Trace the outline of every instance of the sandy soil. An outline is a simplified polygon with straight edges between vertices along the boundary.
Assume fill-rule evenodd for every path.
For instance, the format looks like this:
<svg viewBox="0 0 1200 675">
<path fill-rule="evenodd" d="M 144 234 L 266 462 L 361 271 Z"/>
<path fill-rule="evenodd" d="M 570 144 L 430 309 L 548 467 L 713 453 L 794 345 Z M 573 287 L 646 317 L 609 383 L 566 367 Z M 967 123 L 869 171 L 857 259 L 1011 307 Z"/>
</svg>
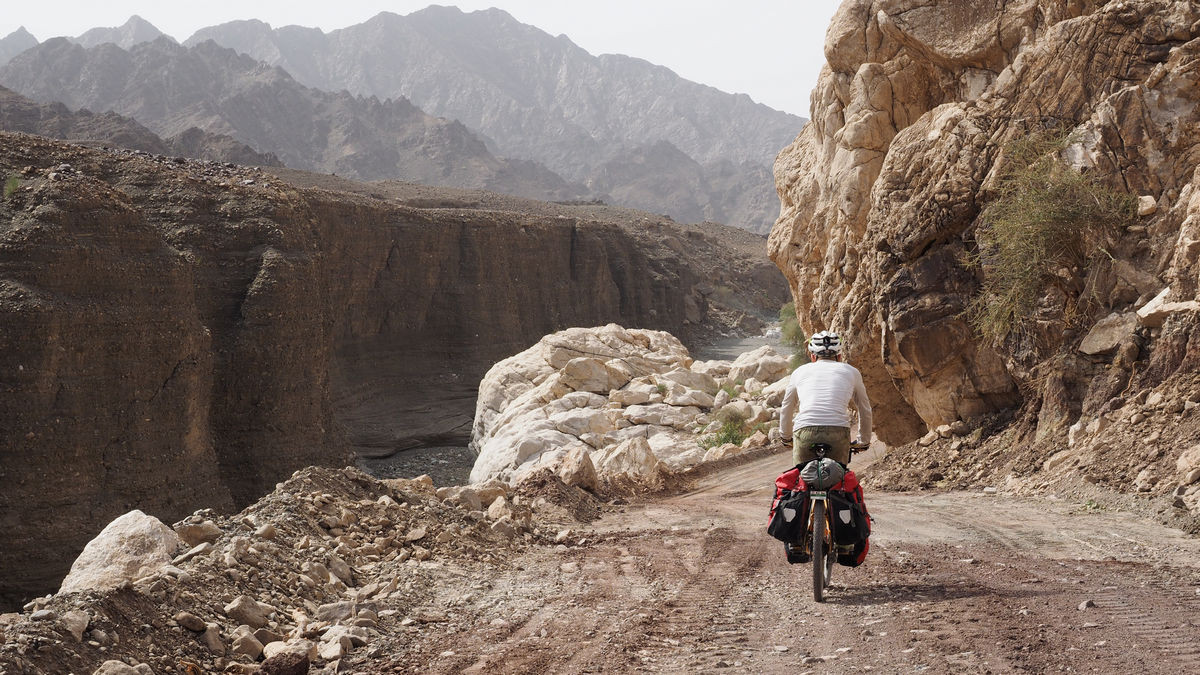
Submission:
<svg viewBox="0 0 1200 675">
<path fill-rule="evenodd" d="M 425 617 L 341 664 L 353 672 L 873 672 L 988 673 L 1021 672 L 1179 673 L 1200 671 L 1200 541 L 1128 514 L 1104 512 L 1076 505 L 978 492 L 867 494 L 875 520 L 872 553 L 859 569 L 837 568 L 829 601 L 819 605 L 811 598 L 809 566 L 787 566 L 779 544 L 764 534 L 770 483 L 787 461 L 777 454 L 702 479 L 688 492 L 627 505 L 572 533 L 565 547 L 534 547 L 506 568 L 479 575 L 448 568 L 440 572 Z"/>
</svg>

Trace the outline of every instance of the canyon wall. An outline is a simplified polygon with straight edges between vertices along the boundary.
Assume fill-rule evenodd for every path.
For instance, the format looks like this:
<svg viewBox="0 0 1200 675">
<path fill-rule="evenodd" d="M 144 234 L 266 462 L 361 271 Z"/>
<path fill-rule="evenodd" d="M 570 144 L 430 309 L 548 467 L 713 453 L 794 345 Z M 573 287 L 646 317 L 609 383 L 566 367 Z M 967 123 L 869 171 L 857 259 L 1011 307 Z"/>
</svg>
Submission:
<svg viewBox="0 0 1200 675">
<path fill-rule="evenodd" d="M 788 278 L 805 330 L 835 328 L 850 333 L 852 360 L 863 372 L 876 405 L 879 436 L 894 445 L 912 441 L 934 427 L 1021 407 L 1039 428 L 1037 437 L 1065 441 L 1068 426 L 1101 413 L 1123 389 L 1152 387 L 1195 368 L 1200 357 L 1200 333 L 1191 301 L 1197 300 L 1196 172 L 1200 143 L 1197 121 L 1200 8 L 1194 2 L 1021 1 L 984 4 L 963 0 L 847 0 L 827 30 L 826 66 L 812 95 L 812 120 L 776 160 L 775 175 L 783 209 L 769 240 L 770 255 Z M 967 262 L 980 249 L 976 238 L 982 209 L 995 197 L 1005 146 L 1044 128 L 1069 132 L 1060 159 L 1111 190 L 1143 199 L 1140 219 L 1119 229 L 1083 265 L 1063 267 L 1046 279 L 1025 331 L 985 341 L 963 316 L 989 272 Z M 1114 314 L 1128 319 L 1110 347 L 1086 354 L 1077 349 L 1098 322 Z M 1178 311 L 1132 320 L 1161 291 Z"/>
<path fill-rule="evenodd" d="M 293 185 L 261 169 L 78 147 L 32 136 L 0 134 L 0 175 L 8 179 L 0 211 L 0 402 L 0 599 L 7 608 L 28 595 L 52 590 L 84 543 L 114 517 L 136 507 L 170 521 L 206 505 L 224 510 L 251 502 L 298 467 L 351 462 L 352 448 L 383 453 L 438 437 L 467 438 L 478 380 L 492 363 L 565 326 L 618 322 L 670 330 L 692 339 L 719 328 L 724 318 L 771 311 L 786 295 L 785 281 L 763 261 L 706 229 L 681 227 L 643 214 L 594 217 L 591 211 L 543 205 L 540 214 L 487 208 L 479 196 L 446 199 L 430 187 L 422 209 L 393 200 Z"/>
</svg>

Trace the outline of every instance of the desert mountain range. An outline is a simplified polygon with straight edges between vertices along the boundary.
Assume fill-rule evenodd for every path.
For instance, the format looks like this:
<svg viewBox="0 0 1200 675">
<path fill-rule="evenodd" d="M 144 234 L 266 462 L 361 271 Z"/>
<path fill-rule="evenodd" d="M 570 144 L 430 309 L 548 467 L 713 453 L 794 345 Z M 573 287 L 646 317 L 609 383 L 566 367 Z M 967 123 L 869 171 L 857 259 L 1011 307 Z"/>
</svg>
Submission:
<svg viewBox="0 0 1200 675">
<path fill-rule="evenodd" d="M 769 173 L 776 152 L 797 134 L 805 120 L 679 77 L 669 70 L 629 56 L 590 54 L 563 36 L 554 37 L 497 9 L 468 13 L 446 7 L 431 7 L 404 17 L 385 12 L 359 25 L 329 32 L 295 26 L 276 28 L 259 21 L 238 21 L 202 29 L 180 44 L 136 15 L 121 27 L 94 29 L 74 38 L 38 41 L 22 29 L 0 40 L 0 84 L 38 101 L 127 115 L 167 138 L 189 127 L 231 136 L 261 152 L 273 153 L 290 167 L 344 175 L 358 180 L 399 179 L 449 186 L 485 188 L 534 198 L 564 200 L 594 199 L 664 214 L 682 222 L 716 221 L 765 234 L 779 212 Z"/>
</svg>

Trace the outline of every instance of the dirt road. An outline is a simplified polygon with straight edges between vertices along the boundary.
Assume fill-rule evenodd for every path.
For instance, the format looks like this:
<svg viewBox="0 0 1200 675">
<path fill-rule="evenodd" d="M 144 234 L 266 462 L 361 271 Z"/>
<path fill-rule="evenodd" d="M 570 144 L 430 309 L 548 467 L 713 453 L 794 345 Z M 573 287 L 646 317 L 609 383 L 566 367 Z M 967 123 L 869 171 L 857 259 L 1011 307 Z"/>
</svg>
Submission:
<svg viewBox="0 0 1200 675">
<path fill-rule="evenodd" d="M 770 482 L 787 461 L 775 455 L 708 477 L 689 493 L 627 506 L 572 534 L 566 547 L 536 549 L 491 577 L 446 570 L 431 570 L 439 589 L 418 621 L 353 665 L 354 669 L 403 672 L 879 672 L 980 673 L 1035 672 L 1168 673 L 1200 672 L 1200 541 L 1129 515 L 1093 511 L 1082 506 L 977 493 L 867 494 L 875 521 L 872 552 L 863 567 L 835 569 L 835 585 L 826 604 L 813 603 L 808 566 L 787 566 L 779 544 L 764 534 Z"/>
</svg>

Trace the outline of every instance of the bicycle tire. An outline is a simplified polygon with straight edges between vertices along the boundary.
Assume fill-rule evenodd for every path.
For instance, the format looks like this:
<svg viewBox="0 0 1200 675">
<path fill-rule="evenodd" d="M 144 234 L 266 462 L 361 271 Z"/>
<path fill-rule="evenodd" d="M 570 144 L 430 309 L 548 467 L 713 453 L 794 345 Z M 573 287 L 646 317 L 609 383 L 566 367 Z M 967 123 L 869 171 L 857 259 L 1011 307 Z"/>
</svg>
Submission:
<svg viewBox="0 0 1200 675">
<path fill-rule="evenodd" d="M 825 502 L 821 500 L 814 500 L 812 507 L 812 555 L 813 577 L 813 594 L 816 602 L 824 602 L 825 580 L 825 559 L 828 554 L 826 550 L 824 532 L 826 528 L 825 517 Z"/>
</svg>

